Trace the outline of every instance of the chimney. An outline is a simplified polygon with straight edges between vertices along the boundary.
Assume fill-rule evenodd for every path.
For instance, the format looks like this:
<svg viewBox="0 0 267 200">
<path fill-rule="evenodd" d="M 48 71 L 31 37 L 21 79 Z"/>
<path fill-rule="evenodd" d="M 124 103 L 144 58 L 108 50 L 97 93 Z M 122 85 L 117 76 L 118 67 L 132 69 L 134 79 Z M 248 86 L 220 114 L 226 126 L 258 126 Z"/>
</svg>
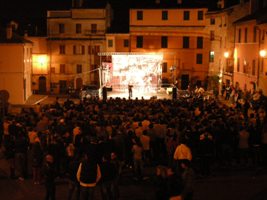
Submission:
<svg viewBox="0 0 267 200">
<path fill-rule="evenodd" d="M 182 4 L 182 0 L 177 0 L 177 4 L 180 5 Z"/>
<path fill-rule="evenodd" d="M 225 1 L 223 0 L 218 0 L 217 5 L 218 8 L 220 9 L 224 9 L 225 7 Z"/>
<path fill-rule="evenodd" d="M 6 39 L 8 39 L 8 40 L 12 39 L 12 32 L 13 32 L 11 24 L 9 24 L 6 29 Z"/>
</svg>

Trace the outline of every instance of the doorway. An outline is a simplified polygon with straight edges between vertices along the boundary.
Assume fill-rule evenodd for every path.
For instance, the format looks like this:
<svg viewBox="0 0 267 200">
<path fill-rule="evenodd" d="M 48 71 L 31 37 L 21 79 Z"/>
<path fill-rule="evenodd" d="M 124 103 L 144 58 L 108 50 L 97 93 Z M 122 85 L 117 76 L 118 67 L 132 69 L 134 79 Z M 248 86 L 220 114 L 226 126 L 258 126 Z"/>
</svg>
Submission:
<svg viewBox="0 0 267 200">
<path fill-rule="evenodd" d="M 46 93 L 46 77 L 42 76 L 40 76 L 39 79 L 39 94 L 43 94 Z"/>
</svg>

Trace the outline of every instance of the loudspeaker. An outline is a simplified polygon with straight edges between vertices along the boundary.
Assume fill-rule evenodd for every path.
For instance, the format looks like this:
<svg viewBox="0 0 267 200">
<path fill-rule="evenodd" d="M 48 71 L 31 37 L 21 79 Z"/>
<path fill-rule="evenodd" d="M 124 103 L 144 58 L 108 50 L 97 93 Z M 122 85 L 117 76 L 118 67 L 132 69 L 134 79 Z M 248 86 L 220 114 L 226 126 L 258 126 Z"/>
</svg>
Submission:
<svg viewBox="0 0 267 200">
<path fill-rule="evenodd" d="M 172 89 L 172 99 L 177 99 L 177 89 L 178 88 L 174 87 Z"/>
<path fill-rule="evenodd" d="M 103 97 L 103 101 L 106 101 L 107 99 L 107 88 L 105 87 L 103 87 L 102 92 Z"/>
</svg>

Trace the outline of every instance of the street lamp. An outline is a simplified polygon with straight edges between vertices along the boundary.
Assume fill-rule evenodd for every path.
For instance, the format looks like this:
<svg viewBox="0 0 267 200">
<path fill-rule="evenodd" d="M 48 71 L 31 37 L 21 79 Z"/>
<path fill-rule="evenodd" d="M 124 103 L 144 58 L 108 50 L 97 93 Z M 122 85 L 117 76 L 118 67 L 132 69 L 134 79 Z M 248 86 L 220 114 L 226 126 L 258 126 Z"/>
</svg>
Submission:
<svg viewBox="0 0 267 200">
<path fill-rule="evenodd" d="M 262 67 L 259 69 L 258 68 L 257 79 L 257 85 L 259 88 L 259 83 L 260 71 L 263 72 L 264 62 L 264 60 L 266 56 L 266 51 L 267 50 L 263 49 L 259 51 L 259 54 L 261 58 L 261 66 L 260 64 L 258 65 Z"/>
<path fill-rule="evenodd" d="M 264 58 L 266 55 L 266 50 L 260 50 L 260 52 L 259 53 L 262 58 Z"/>
</svg>

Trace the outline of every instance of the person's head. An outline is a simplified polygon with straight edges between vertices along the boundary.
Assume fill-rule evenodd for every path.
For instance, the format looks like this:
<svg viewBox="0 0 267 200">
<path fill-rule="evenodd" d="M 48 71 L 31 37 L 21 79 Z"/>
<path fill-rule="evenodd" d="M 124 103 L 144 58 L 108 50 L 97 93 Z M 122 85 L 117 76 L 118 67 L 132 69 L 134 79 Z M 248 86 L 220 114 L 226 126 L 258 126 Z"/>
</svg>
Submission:
<svg viewBox="0 0 267 200">
<path fill-rule="evenodd" d="M 190 162 L 188 159 L 184 159 L 180 160 L 180 166 L 184 169 L 189 168 L 191 163 Z"/>
<path fill-rule="evenodd" d="M 45 158 L 46 162 L 51 163 L 55 162 L 54 161 L 54 159 L 52 155 L 51 154 L 47 154 Z"/>
</svg>

